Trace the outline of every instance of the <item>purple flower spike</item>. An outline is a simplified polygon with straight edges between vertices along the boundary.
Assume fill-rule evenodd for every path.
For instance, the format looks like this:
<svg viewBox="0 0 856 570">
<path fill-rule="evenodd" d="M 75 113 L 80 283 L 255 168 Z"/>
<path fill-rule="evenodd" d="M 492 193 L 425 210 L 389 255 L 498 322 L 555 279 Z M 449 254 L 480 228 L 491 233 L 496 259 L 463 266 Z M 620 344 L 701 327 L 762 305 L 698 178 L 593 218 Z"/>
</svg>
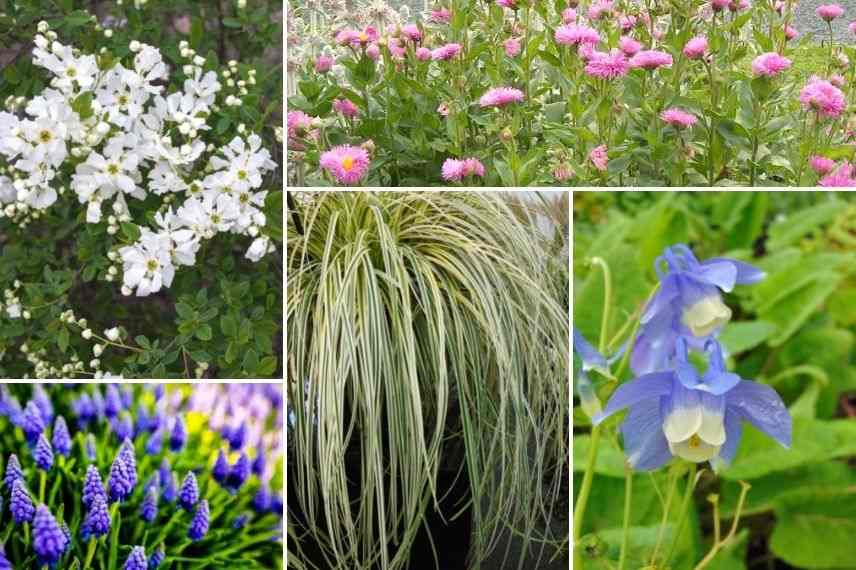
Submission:
<svg viewBox="0 0 856 570">
<path fill-rule="evenodd" d="M 13 570 L 12 566 L 8 559 L 6 558 L 4 548 L 0 545 L 0 570 Z"/>
<path fill-rule="evenodd" d="M 188 531 L 188 538 L 195 542 L 201 540 L 207 533 L 209 526 L 209 507 L 207 499 L 199 502 L 199 503 Z"/>
<path fill-rule="evenodd" d="M 283 499 L 282 495 L 278 493 L 274 493 L 271 497 L 271 501 L 269 511 L 270 512 L 279 516 L 282 517 L 284 508 Z"/>
<path fill-rule="evenodd" d="M 27 404 L 24 410 L 21 420 L 22 420 L 21 427 L 30 445 L 34 445 L 46 427 L 42 412 L 36 403 L 31 400 Z"/>
<path fill-rule="evenodd" d="M 271 494 L 269 489 L 266 485 L 262 485 L 259 489 L 253 499 L 252 504 L 253 508 L 259 513 L 265 513 L 270 508 L 271 500 Z"/>
<path fill-rule="evenodd" d="M 63 521 L 60 526 L 62 532 L 66 539 L 66 544 L 65 548 L 63 552 L 66 552 L 71 548 L 72 534 L 70 529 L 65 521 Z"/>
<path fill-rule="evenodd" d="M 50 423 L 53 419 L 54 414 L 54 410 L 49 396 L 42 385 L 36 384 L 33 389 L 33 393 L 32 400 L 40 410 L 43 419 L 46 425 Z"/>
<path fill-rule="evenodd" d="M 135 451 L 133 444 L 130 440 L 126 438 L 123 443 L 120 449 L 119 454 L 127 467 L 129 480 L 132 487 L 136 486 L 137 480 L 137 469 Z"/>
<path fill-rule="evenodd" d="M 34 458 L 38 468 L 44 471 L 50 471 L 53 464 L 54 456 L 50 443 L 45 436 L 41 434 L 36 445 L 34 452 Z"/>
<path fill-rule="evenodd" d="M 164 483 L 171 474 L 171 466 L 169 461 L 167 457 L 164 457 L 159 467 L 159 475 L 162 486 Z"/>
<path fill-rule="evenodd" d="M 10 510 L 16 524 L 22 524 L 32 521 L 35 513 L 35 508 L 22 478 L 15 481 L 12 489 L 10 501 Z"/>
<path fill-rule="evenodd" d="M 104 401 L 104 412 L 107 417 L 110 418 L 116 417 L 123 408 L 123 407 L 120 395 L 115 385 L 111 384 L 107 386 Z"/>
<path fill-rule="evenodd" d="M 85 450 L 87 458 L 91 461 L 95 461 L 97 457 L 97 452 L 95 439 L 93 434 L 89 433 L 86 437 L 85 442 Z"/>
<path fill-rule="evenodd" d="M 250 466 L 248 457 L 243 452 L 231 468 L 227 481 L 227 487 L 233 490 L 239 489 L 246 481 L 249 477 L 250 473 Z"/>
<path fill-rule="evenodd" d="M 179 505 L 190 513 L 199 499 L 199 494 L 197 480 L 194 473 L 191 470 L 186 476 L 182 483 L 179 495 Z"/>
<path fill-rule="evenodd" d="M 159 567 L 165 558 L 165 552 L 162 543 L 158 548 L 150 557 L 148 566 L 149 570 L 154 570 Z"/>
<path fill-rule="evenodd" d="M 41 564 L 51 565 L 56 563 L 64 552 L 68 544 L 68 540 L 54 517 L 45 505 L 39 505 L 36 510 L 35 516 L 33 520 L 33 547 Z"/>
<path fill-rule="evenodd" d="M 107 497 L 99 471 L 94 465 L 89 465 L 84 480 L 82 498 L 82 502 L 87 509 L 90 508 L 95 499 L 100 498 L 106 502 Z"/>
<path fill-rule="evenodd" d="M 70 456 L 72 445 L 71 439 L 66 422 L 63 416 L 58 415 L 54 423 L 52 438 L 52 443 L 53 447 L 57 453 L 65 457 Z"/>
<path fill-rule="evenodd" d="M 162 496 L 165 501 L 171 503 L 175 501 L 178 495 L 176 476 L 170 471 L 168 471 L 166 477 L 161 479 Z"/>
<path fill-rule="evenodd" d="M 163 445 L 163 434 L 159 429 L 149 435 L 145 445 L 146 454 L 153 456 L 159 455 L 162 451 Z"/>
<path fill-rule="evenodd" d="M 173 451 L 179 451 L 184 447 L 186 440 L 186 434 L 184 422 L 180 416 L 177 416 L 170 435 L 170 449 Z"/>
<path fill-rule="evenodd" d="M 154 389 L 154 393 L 155 399 L 156 401 L 161 399 L 163 396 L 165 392 L 165 387 L 161 384 L 157 384 Z"/>
<path fill-rule="evenodd" d="M 15 454 L 11 454 L 7 463 L 6 467 L 4 480 L 6 488 L 11 492 L 16 481 L 23 478 L 23 472 L 19 460 Z"/>
<path fill-rule="evenodd" d="M 154 521 L 157 516 L 158 510 L 157 502 L 158 500 L 157 490 L 152 487 L 147 491 L 146 496 L 140 508 L 140 517 L 146 522 L 150 523 Z"/>
<path fill-rule="evenodd" d="M 122 458 L 121 449 L 111 465 L 109 480 L 108 481 L 109 497 L 111 502 L 121 502 L 130 495 L 133 489 L 131 482 L 131 477 L 129 469 Z"/>
<path fill-rule="evenodd" d="M 146 408 L 143 404 L 139 404 L 137 407 L 135 434 L 138 435 L 143 433 L 149 431 L 150 420 L 148 412 Z"/>
<path fill-rule="evenodd" d="M 222 485 L 227 479 L 229 472 L 229 464 L 222 449 L 220 449 L 216 460 L 212 470 L 213 479 Z"/>
<path fill-rule="evenodd" d="M 148 570 L 148 564 L 146 559 L 144 547 L 140 546 L 135 546 L 131 552 L 123 567 L 123 570 Z"/>
<path fill-rule="evenodd" d="M 243 447 L 246 437 L 246 426 L 244 422 L 241 422 L 235 429 L 230 432 L 228 439 L 232 450 L 239 450 Z"/>
<path fill-rule="evenodd" d="M 244 514 L 237 516 L 233 521 L 232 527 L 239 530 L 243 528 L 248 521 L 248 516 Z"/>
<path fill-rule="evenodd" d="M 84 430 L 96 417 L 96 410 L 92 400 L 88 393 L 84 393 L 74 400 L 73 400 L 71 405 L 74 414 L 76 418 L 76 422 L 79 429 Z"/>
<path fill-rule="evenodd" d="M 111 524 L 110 516 L 105 498 L 101 496 L 96 496 L 92 502 L 90 509 L 87 513 L 82 526 L 81 533 L 83 541 L 89 541 L 92 537 L 96 539 L 109 533 Z"/>
<path fill-rule="evenodd" d="M 133 420 L 130 414 L 123 410 L 119 415 L 112 418 L 110 420 L 111 429 L 116 436 L 117 440 L 123 441 L 133 436 Z"/>
<path fill-rule="evenodd" d="M 257 454 L 252 464 L 252 472 L 260 477 L 263 475 L 266 466 L 265 453 L 264 449 L 261 447 L 257 447 Z"/>
</svg>

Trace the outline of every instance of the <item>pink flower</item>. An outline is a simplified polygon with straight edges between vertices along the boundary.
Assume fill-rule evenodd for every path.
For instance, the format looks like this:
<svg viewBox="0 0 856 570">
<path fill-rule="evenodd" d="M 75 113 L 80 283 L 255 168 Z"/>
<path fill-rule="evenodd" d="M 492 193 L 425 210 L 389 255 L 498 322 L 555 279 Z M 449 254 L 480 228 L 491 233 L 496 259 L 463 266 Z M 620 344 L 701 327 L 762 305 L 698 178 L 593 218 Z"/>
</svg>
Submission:
<svg viewBox="0 0 856 570">
<path fill-rule="evenodd" d="M 432 55 L 431 50 L 425 47 L 420 47 L 415 50 L 415 54 L 416 58 L 420 61 L 426 61 L 431 59 Z"/>
<path fill-rule="evenodd" d="M 451 19 L 451 12 L 446 8 L 442 8 L 437 10 L 432 10 L 430 13 L 430 21 L 437 23 L 448 23 Z"/>
<path fill-rule="evenodd" d="M 600 36 L 596 30 L 588 26 L 576 24 L 565 24 L 556 29 L 554 36 L 557 42 L 564 45 L 580 45 L 585 44 L 594 45 L 600 42 Z"/>
<path fill-rule="evenodd" d="M 721 11 L 729 6 L 731 0 L 711 0 L 711 7 L 715 13 Z"/>
<path fill-rule="evenodd" d="M 708 39 L 704 36 L 698 36 L 689 40 L 685 45 L 683 49 L 683 54 L 690 59 L 697 59 L 703 57 L 708 48 Z"/>
<path fill-rule="evenodd" d="M 422 38 L 422 32 L 416 24 L 407 24 L 401 27 L 401 33 L 408 39 L 414 42 L 419 42 Z"/>
<path fill-rule="evenodd" d="M 794 39 L 800 34 L 796 29 L 789 25 L 785 25 L 784 31 L 786 39 L 789 41 Z"/>
<path fill-rule="evenodd" d="M 599 20 L 605 15 L 612 13 L 614 5 L 612 0 L 596 0 L 589 6 L 588 13 L 588 17 L 592 20 Z"/>
<path fill-rule="evenodd" d="M 461 160 L 449 158 L 444 161 L 441 170 L 441 174 L 444 180 L 458 182 L 469 176 L 474 176 L 483 177 L 485 172 L 483 164 L 477 158 L 469 158 Z"/>
<path fill-rule="evenodd" d="M 634 68 L 640 68 L 648 70 L 652 70 L 664 66 L 670 66 L 673 61 L 672 56 L 666 52 L 655 50 L 643 50 L 632 57 L 630 61 L 630 66 Z"/>
<path fill-rule="evenodd" d="M 336 36 L 335 41 L 341 45 L 351 44 L 357 46 L 366 44 L 377 41 L 379 36 L 377 31 L 373 26 L 368 26 L 363 31 L 359 31 L 347 29 L 339 32 Z"/>
<path fill-rule="evenodd" d="M 581 44 L 578 50 L 578 55 L 582 61 L 587 63 L 594 57 L 604 52 L 599 51 L 591 44 Z"/>
<path fill-rule="evenodd" d="M 571 178 L 573 174 L 572 170 L 565 164 L 559 164 L 554 168 L 553 172 L 553 176 L 558 182 L 563 182 Z"/>
<path fill-rule="evenodd" d="M 821 156 L 812 156 L 809 161 L 810 167 L 820 176 L 826 175 L 833 171 L 836 165 L 834 160 Z"/>
<path fill-rule="evenodd" d="M 760 55 L 754 59 L 751 65 L 753 72 L 756 76 L 763 76 L 772 77 L 791 67 L 791 60 L 780 55 L 774 52 L 769 52 Z"/>
<path fill-rule="evenodd" d="M 406 48 L 400 39 L 392 37 L 393 38 L 389 38 L 388 45 L 391 54 L 394 59 L 403 59 L 406 55 L 407 51 Z"/>
<path fill-rule="evenodd" d="M 354 103 L 348 99 L 335 99 L 333 102 L 333 109 L 347 118 L 356 118 L 359 112 L 358 109 Z"/>
<path fill-rule="evenodd" d="M 317 57 L 315 63 L 314 68 L 317 73 L 326 73 L 331 69 L 335 60 L 331 57 L 323 54 Z"/>
<path fill-rule="evenodd" d="M 782 14 L 783 10 L 786 5 L 784 1 L 782 0 L 777 0 L 774 4 L 774 10 L 780 15 Z"/>
<path fill-rule="evenodd" d="M 508 57 L 513 58 L 520 54 L 521 48 L 521 44 L 520 39 L 516 38 L 508 38 L 503 44 L 505 52 Z"/>
<path fill-rule="evenodd" d="M 441 60 L 445 61 L 453 58 L 461 52 L 462 46 L 456 43 L 450 43 L 433 50 L 431 54 L 433 60 L 437 61 Z"/>
<path fill-rule="evenodd" d="M 627 32 L 631 30 L 635 26 L 637 21 L 637 17 L 632 15 L 623 15 L 618 18 L 619 27 L 620 26 L 623 32 Z"/>
<path fill-rule="evenodd" d="M 642 47 L 642 44 L 629 36 L 622 36 L 619 41 L 619 48 L 626 56 L 631 57 L 640 51 Z"/>
<path fill-rule="evenodd" d="M 585 68 L 585 74 L 607 80 L 611 80 L 625 75 L 629 68 L 628 61 L 624 53 L 618 50 L 614 49 L 607 53 L 599 52 L 591 58 Z"/>
<path fill-rule="evenodd" d="M 846 102 L 845 97 L 841 90 L 828 81 L 820 79 L 816 76 L 812 76 L 804 88 L 800 92 L 799 99 L 805 109 L 811 109 L 816 111 L 820 116 L 832 118 L 838 117 L 846 108 Z"/>
<path fill-rule="evenodd" d="M 750 5 L 749 0 L 731 0 L 728 7 L 731 12 L 736 12 L 743 11 L 749 8 Z"/>
<path fill-rule="evenodd" d="M 818 185 L 824 187 L 856 187 L 856 178 L 854 178 L 854 169 L 852 164 L 848 163 L 844 163 L 833 173 L 826 176 L 819 181 Z"/>
<path fill-rule="evenodd" d="M 577 19 L 577 14 L 575 9 L 570 7 L 563 10 L 562 14 L 562 18 L 563 24 L 569 24 L 575 22 Z"/>
<path fill-rule="evenodd" d="M 287 113 L 287 136 L 289 140 L 301 138 L 310 133 L 313 118 L 302 111 L 291 111 Z"/>
<path fill-rule="evenodd" d="M 442 103 L 438 106 L 437 111 L 441 116 L 446 117 L 449 115 L 450 111 L 449 107 L 446 103 Z"/>
<path fill-rule="evenodd" d="M 371 59 L 375 61 L 379 59 L 380 55 L 380 51 L 379 46 L 375 43 L 368 45 L 365 51 L 366 55 Z"/>
<path fill-rule="evenodd" d="M 844 14 L 844 10 L 839 4 L 829 4 L 820 6 L 815 10 L 817 16 L 828 22 L 830 22 Z"/>
<path fill-rule="evenodd" d="M 605 144 L 598 146 L 591 150 L 588 156 L 589 159 L 597 170 L 606 172 L 608 164 L 608 159 L 607 148 Z"/>
<path fill-rule="evenodd" d="M 481 107 L 503 107 L 512 103 L 521 102 L 524 98 L 524 93 L 518 89 L 506 87 L 501 87 L 488 90 L 480 99 L 479 103 Z"/>
<path fill-rule="evenodd" d="M 843 88 L 845 83 L 845 79 L 842 75 L 838 74 L 833 74 L 835 75 L 830 76 L 829 80 L 835 87 Z"/>
<path fill-rule="evenodd" d="M 499 6 L 506 8 L 512 9 L 516 9 L 516 0 L 496 0 L 496 4 Z"/>
<path fill-rule="evenodd" d="M 354 185 L 360 182 L 367 172 L 370 161 L 368 152 L 362 148 L 349 145 L 339 145 L 323 153 L 320 159 L 320 166 L 333 176 L 339 184 Z"/>
<path fill-rule="evenodd" d="M 697 117 L 679 108 L 670 108 L 663 111 L 660 115 L 662 120 L 677 129 L 692 127 L 697 121 Z"/>
<path fill-rule="evenodd" d="M 848 26 L 849 31 L 854 34 L 856 34 L 856 21 L 852 21 Z"/>
</svg>

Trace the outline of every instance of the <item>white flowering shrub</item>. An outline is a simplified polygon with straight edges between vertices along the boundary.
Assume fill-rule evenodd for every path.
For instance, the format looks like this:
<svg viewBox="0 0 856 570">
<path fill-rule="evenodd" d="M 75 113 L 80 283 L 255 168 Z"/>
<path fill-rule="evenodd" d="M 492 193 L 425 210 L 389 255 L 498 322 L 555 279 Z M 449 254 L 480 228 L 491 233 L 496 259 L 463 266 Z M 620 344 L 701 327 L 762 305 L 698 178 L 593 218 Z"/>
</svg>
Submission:
<svg viewBox="0 0 856 570">
<path fill-rule="evenodd" d="M 23 82 L 4 70 L 4 87 L 18 87 L 0 111 L 0 284 L 0 376 L 55 377 L 120 374 L 136 377 L 179 377 L 211 375 L 222 377 L 267 377 L 278 372 L 277 340 L 281 319 L 281 171 L 271 152 L 281 138 L 269 116 L 282 106 L 279 89 L 269 98 L 260 86 L 257 68 L 231 60 L 221 64 L 215 51 L 205 54 L 190 45 L 203 43 L 204 16 L 200 15 L 189 38 L 163 49 L 134 38 L 118 49 L 81 49 L 62 39 L 46 20 L 37 23 L 28 68 L 40 80 Z M 114 36 L 99 24 L 91 27 L 109 40 Z M 264 113 L 246 108 L 265 105 Z"/>
</svg>

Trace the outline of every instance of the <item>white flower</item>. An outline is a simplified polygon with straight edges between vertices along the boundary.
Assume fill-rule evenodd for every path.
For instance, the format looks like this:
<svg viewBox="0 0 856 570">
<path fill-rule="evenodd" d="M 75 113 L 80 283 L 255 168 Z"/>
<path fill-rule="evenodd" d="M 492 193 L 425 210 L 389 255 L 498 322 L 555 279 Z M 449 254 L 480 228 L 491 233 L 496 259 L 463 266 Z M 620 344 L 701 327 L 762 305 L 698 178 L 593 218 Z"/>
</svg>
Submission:
<svg viewBox="0 0 856 570">
<path fill-rule="evenodd" d="M 33 51 L 33 63 L 48 70 L 55 75 L 55 79 L 51 82 L 52 86 L 65 92 L 73 92 L 77 86 L 81 91 L 90 89 L 94 85 L 98 72 L 97 60 L 91 55 L 84 55 L 80 57 L 75 57 L 71 46 L 65 46 L 56 41 L 51 44 L 49 50 L 37 46 Z"/>
<path fill-rule="evenodd" d="M 104 347 L 100 344 L 97 344 L 93 345 L 93 355 L 96 357 L 100 357 L 103 352 Z"/>
<path fill-rule="evenodd" d="M 93 332 L 91 329 L 85 329 L 81 334 L 82 338 L 88 340 L 92 338 Z"/>
<path fill-rule="evenodd" d="M 113 327 L 104 331 L 105 337 L 112 342 L 116 342 L 119 338 L 120 334 L 118 327 Z"/>
<path fill-rule="evenodd" d="M 209 71 L 202 76 L 202 68 L 196 67 L 192 77 L 185 80 L 184 85 L 184 90 L 193 94 L 207 105 L 213 105 L 216 95 L 221 89 L 221 85 L 217 80 L 217 76 L 215 72 Z"/>
<path fill-rule="evenodd" d="M 261 187 L 263 172 L 275 169 L 277 165 L 271 160 L 269 150 L 261 148 L 261 138 L 255 134 L 251 134 L 246 143 L 242 138 L 236 137 L 226 146 L 219 150 L 225 158 L 217 156 L 212 157 L 211 163 L 214 168 L 222 173 L 216 184 L 240 192 Z"/>
<path fill-rule="evenodd" d="M 271 248 L 270 239 L 266 236 L 260 236 L 253 241 L 246 253 L 245 257 L 253 262 L 258 262 L 262 257 L 268 253 Z"/>
<path fill-rule="evenodd" d="M 13 319 L 20 318 L 22 309 L 21 305 L 18 301 L 7 305 L 6 307 L 6 311 L 9 317 Z"/>
<path fill-rule="evenodd" d="M 175 269 L 171 257 L 171 241 L 169 237 L 156 234 L 144 227 L 139 241 L 132 246 L 123 247 L 119 251 L 124 263 L 124 273 L 123 284 L 130 289 L 136 288 L 136 296 L 145 296 L 158 291 L 164 286 L 170 286 L 174 277 Z"/>
</svg>

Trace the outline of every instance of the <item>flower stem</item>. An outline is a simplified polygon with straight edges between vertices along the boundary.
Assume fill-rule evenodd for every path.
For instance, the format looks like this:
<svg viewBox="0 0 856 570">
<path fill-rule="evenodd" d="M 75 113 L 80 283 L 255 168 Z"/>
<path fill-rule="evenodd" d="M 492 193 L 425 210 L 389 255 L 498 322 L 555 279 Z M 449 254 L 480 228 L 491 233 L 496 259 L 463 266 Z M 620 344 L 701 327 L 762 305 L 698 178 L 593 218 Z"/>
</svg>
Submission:
<svg viewBox="0 0 856 570">
<path fill-rule="evenodd" d="M 632 491 L 633 471 L 629 464 L 625 462 L 625 491 L 624 514 L 621 549 L 618 570 L 624 570 L 626 562 L 629 539 L 629 533 L 632 502 Z"/>
<path fill-rule="evenodd" d="M 718 497 L 711 501 L 714 507 L 715 540 L 711 549 L 702 561 L 695 567 L 695 570 L 703 570 L 715 557 L 719 550 L 727 544 L 733 537 L 736 533 L 738 525 L 747 494 L 752 486 L 744 481 L 740 481 L 741 487 L 741 493 L 739 497 L 731 527 L 727 536 L 723 539 L 719 541 L 719 520 Z"/>
<path fill-rule="evenodd" d="M 90 568 L 91 562 L 94 556 L 97 546 L 98 540 L 94 538 L 90 539 L 84 564 L 84 570 Z"/>
<path fill-rule="evenodd" d="M 670 482 L 663 513 L 663 516 L 661 521 L 652 555 L 648 566 L 655 567 L 656 558 L 659 551 L 670 512 L 671 504 L 677 488 L 677 482 L 679 478 L 677 473 L 670 473 Z"/>
<path fill-rule="evenodd" d="M 606 348 L 608 340 L 608 331 L 610 311 L 610 306 L 612 299 L 611 288 L 611 273 L 608 264 L 603 258 L 597 257 L 593 257 L 590 264 L 599 266 L 603 273 L 604 285 L 604 303 L 602 313 L 600 337 L 599 338 L 599 350 L 602 354 Z"/>
<path fill-rule="evenodd" d="M 574 510 L 573 537 L 574 561 L 574 566 L 578 568 L 583 568 L 582 554 L 580 550 L 579 540 L 581 536 L 582 526 L 593 479 L 600 435 L 600 425 L 593 427 L 591 431 L 589 454 L 587 464 L 579 494 Z"/>
<path fill-rule="evenodd" d="M 44 504 L 44 499 L 46 484 L 46 472 L 42 470 L 39 470 L 39 475 L 40 479 L 39 486 L 39 502 Z"/>
<path fill-rule="evenodd" d="M 687 479 L 687 485 L 682 503 L 676 532 L 673 543 L 666 561 L 665 567 L 669 567 L 672 559 L 676 552 L 678 543 L 679 543 L 687 516 L 689 508 L 693 495 L 697 470 L 697 463 L 691 463 Z"/>
</svg>

